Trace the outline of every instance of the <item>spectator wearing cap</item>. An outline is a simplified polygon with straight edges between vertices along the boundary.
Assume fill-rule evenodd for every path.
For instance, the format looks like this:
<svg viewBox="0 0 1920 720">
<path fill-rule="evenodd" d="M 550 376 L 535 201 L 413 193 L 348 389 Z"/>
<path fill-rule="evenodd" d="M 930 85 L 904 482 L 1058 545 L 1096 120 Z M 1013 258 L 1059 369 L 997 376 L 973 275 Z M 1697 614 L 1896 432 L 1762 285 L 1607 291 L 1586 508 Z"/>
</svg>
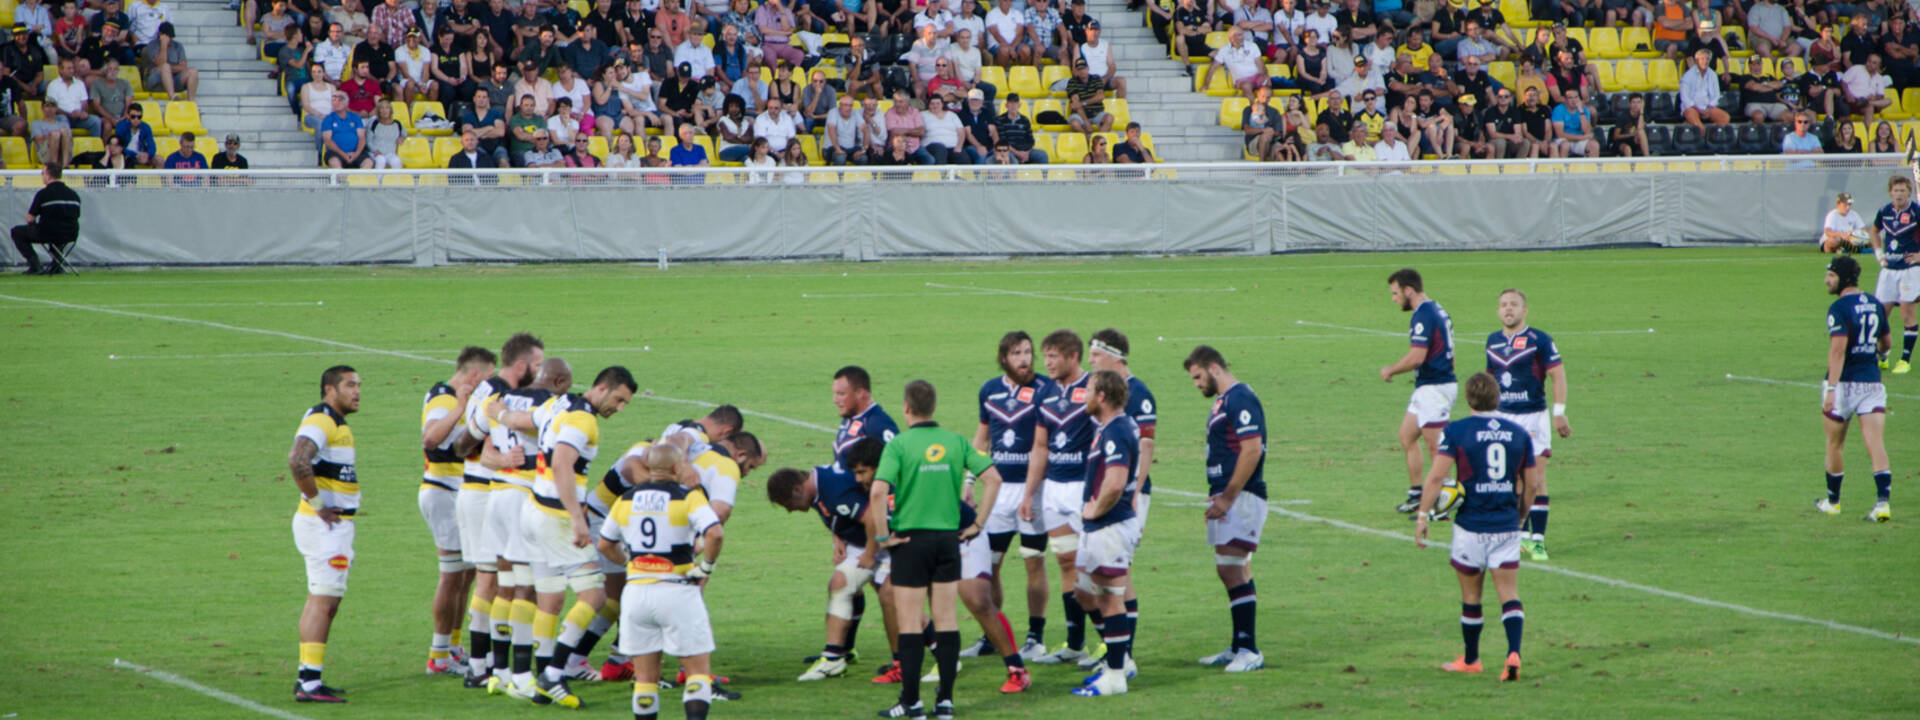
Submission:
<svg viewBox="0 0 1920 720">
<path fill-rule="evenodd" d="M 128 9 L 128 15 L 131 22 L 135 45 L 145 45 L 155 41 L 162 25 L 171 24 L 171 8 L 160 0 L 137 0 Z"/>
<path fill-rule="evenodd" d="M 1680 78 L 1678 104 L 1685 123 L 1704 132 L 1704 122 L 1711 122 L 1719 127 L 1730 124 L 1731 118 L 1726 111 L 1718 107 L 1722 94 L 1718 77 L 1711 66 L 1712 54 L 1703 48 L 1692 56 L 1692 65 Z"/>
<path fill-rule="evenodd" d="M 321 119 L 317 134 L 323 142 L 325 165 L 337 169 L 347 168 L 364 169 L 371 166 L 367 145 L 367 133 L 364 120 L 357 114 L 347 108 L 348 99 L 345 93 L 337 91 L 332 96 L 333 110 Z"/>
<path fill-rule="evenodd" d="M 840 95 L 835 107 L 823 121 L 824 133 L 824 148 L 827 161 L 832 165 L 838 166 L 864 163 L 867 153 L 866 123 L 860 111 L 856 109 L 851 95 Z"/>
<path fill-rule="evenodd" d="M 976 88 L 967 92 L 966 99 L 955 111 L 966 131 L 961 138 L 968 163 L 980 164 L 991 156 L 995 137 L 995 118 L 982 90 Z"/>
<path fill-rule="evenodd" d="M 1048 163 L 1049 157 L 1045 150 L 1034 149 L 1034 138 L 1031 121 L 1022 114 L 1022 98 L 1017 94 L 1009 94 L 1006 99 L 1001 112 L 995 121 L 994 132 L 995 144 L 1005 143 L 1010 147 L 1013 158 L 1019 163 L 1044 164 Z"/>
<path fill-rule="evenodd" d="M 370 14 L 370 29 L 367 37 L 382 37 L 388 46 L 399 46 L 406 35 L 417 28 L 413 14 L 409 9 L 401 6 L 398 0 L 383 0 Z"/>
<path fill-rule="evenodd" d="M 1142 126 L 1137 122 L 1129 122 L 1125 129 L 1123 140 L 1112 151 L 1112 161 L 1118 164 L 1148 164 L 1156 161 L 1151 149 L 1147 147 L 1143 139 Z"/>
<path fill-rule="evenodd" d="M 700 119 L 697 109 L 699 102 L 698 98 L 702 88 L 702 83 L 692 75 L 691 65 L 679 64 L 671 68 L 672 72 L 659 90 L 660 103 L 669 120 L 666 125 L 676 127 L 682 124 L 697 124 Z"/>
<path fill-rule="evenodd" d="M 1355 59 L 1355 74 L 1343 81 L 1334 89 L 1334 93 L 1349 100 L 1364 94 L 1374 93 L 1382 95 L 1386 94 L 1387 89 L 1381 75 L 1372 71 L 1371 66 L 1363 57 Z"/>
<path fill-rule="evenodd" d="M 123 3 L 119 0 L 105 0 L 100 5 L 99 10 L 91 15 L 88 23 L 90 35 L 100 35 L 107 24 L 117 24 L 120 29 L 124 31 L 131 26 L 131 19 L 124 10 Z"/>
<path fill-rule="evenodd" d="M 520 77 L 515 81 L 512 91 L 513 96 L 519 98 L 532 97 L 534 103 L 532 112 L 543 117 L 551 113 L 553 90 L 551 83 L 541 76 L 542 68 L 534 61 L 522 61 L 520 65 Z"/>
<path fill-rule="evenodd" d="M 436 101 L 439 97 L 439 85 L 431 73 L 435 60 L 434 53 L 424 45 L 423 35 L 419 27 L 408 28 L 404 37 L 404 45 L 395 52 L 394 64 L 397 70 L 395 89 L 402 101 L 411 104 L 415 99 Z"/>
<path fill-rule="evenodd" d="M 1105 84 L 1091 77 L 1085 60 L 1076 60 L 1066 87 L 1068 106 L 1068 123 L 1075 132 L 1085 133 L 1110 131 L 1114 119 L 1105 109 Z"/>
<path fill-rule="evenodd" d="M 44 80 L 43 66 L 50 63 L 50 55 L 39 44 L 32 41 L 30 33 L 24 26 L 16 26 L 13 30 L 11 43 L 0 49 L 0 63 L 10 69 L 13 78 L 28 90 L 28 94 L 37 94 Z"/>
<path fill-rule="evenodd" d="M 62 58 L 57 65 L 58 76 L 48 82 L 44 92 L 45 97 L 67 121 L 73 129 L 85 130 L 95 137 L 102 135 L 102 118 L 94 115 L 90 111 L 91 98 L 87 85 L 74 74 L 74 58 Z"/>
<path fill-rule="evenodd" d="M 1492 157 L 1493 148 L 1482 121 L 1482 114 L 1477 110 L 1478 100 L 1474 95 L 1461 95 L 1454 108 L 1457 118 L 1453 123 L 1456 132 L 1455 147 L 1459 154 L 1468 159 L 1484 159 Z"/>
<path fill-rule="evenodd" d="M 128 37 L 123 25 L 116 21 L 107 23 L 96 33 L 89 35 L 81 44 L 79 56 L 87 61 L 90 68 L 103 69 L 110 59 L 121 65 L 137 65 L 138 55 L 128 41 Z M 289 26 L 288 35 L 295 31 L 296 26 Z M 277 47 L 285 43 L 276 43 Z M 277 50 L 273 57 L 278 57 Z"/>
<path fill-rule="evenodd" d="M 1085 29 L 1087 41 L 1078 46 L 1077 61 L 1086 64 L 1093 79 L 1103 84 L 1106 90 L 1112 93 L 1115 98 L 1122 99 L 1126 97 L 1126 80 L 1117 73 L 1117 52 L 1111 43 L 1102 39 L 1101 23 L 1097 20 L 1091 20 Z M 1264 82 L 1264 66 L 1260 75 Z M 1247 0 L 1250 5 L 1255 0 Z"/>
<path fill-rule="evenodd" d="M 529 168 L 560 168 L 565 166 L 563 154 L 558 148 L 553 145 L 550 133 L 544 129 L 532 134 L 532 146 L 522 155 L 522 167 Z"/>
<path fill-rule="evenodd" d="M 215 170 L 246 170 L 250 168 L 247 158 L 239 152 L 242 142 L 239 135 L 230 133 L 225 138 L 222 152 L 216 153 L 211 160 L 210 167 Z"/>
</svg>

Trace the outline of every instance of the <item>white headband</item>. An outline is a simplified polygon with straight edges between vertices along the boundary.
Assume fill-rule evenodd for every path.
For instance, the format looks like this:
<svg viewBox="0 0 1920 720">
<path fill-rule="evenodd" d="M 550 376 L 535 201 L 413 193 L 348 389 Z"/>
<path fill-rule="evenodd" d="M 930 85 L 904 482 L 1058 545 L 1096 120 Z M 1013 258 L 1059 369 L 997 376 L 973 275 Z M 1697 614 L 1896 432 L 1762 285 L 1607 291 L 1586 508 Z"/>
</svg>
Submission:
<svg viewBox="0 0 1920 720">
<path fill-rule="evenodd" d="M 1125 361 L 1125 354 L 1117 349 L 1099 340 L 1092 340 L 1090 343 L 1090 349 L 1108 354 L 1119 360 Z"/>
</svg>

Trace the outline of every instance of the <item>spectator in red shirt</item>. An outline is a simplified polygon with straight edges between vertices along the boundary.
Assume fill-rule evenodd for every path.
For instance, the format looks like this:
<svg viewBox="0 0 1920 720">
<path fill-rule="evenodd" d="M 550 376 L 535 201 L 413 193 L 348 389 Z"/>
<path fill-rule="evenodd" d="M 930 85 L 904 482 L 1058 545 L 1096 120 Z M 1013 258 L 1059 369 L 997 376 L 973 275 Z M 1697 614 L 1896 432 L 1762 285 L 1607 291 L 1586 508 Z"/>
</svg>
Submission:
<svg viewBox="0 0 1920 720">
<path fill-rule="evenodd" d="M 360 62 L 355 64 L 355 73 L 353 78 L 341 83 L 340 90 L 348 96 L 348 110 L 364 117 L 372 116 L 377 103 L 384 95 L 380 81 L 372 77 L 370 63 Z"/>
</svg>

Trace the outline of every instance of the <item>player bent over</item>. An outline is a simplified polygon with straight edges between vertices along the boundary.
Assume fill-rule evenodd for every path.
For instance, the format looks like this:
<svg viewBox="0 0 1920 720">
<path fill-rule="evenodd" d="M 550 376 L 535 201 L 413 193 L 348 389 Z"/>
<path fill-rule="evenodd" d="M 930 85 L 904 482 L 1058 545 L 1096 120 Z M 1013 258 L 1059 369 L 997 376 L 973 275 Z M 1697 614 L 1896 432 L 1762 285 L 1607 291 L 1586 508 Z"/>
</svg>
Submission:
<svg viewBox="0 0 1920 720">
<path fill-rule="evenodd" d="M 1458 389 L 1454 373 L 1454 336 L 1450 316 L 1440 305 L 1425 294 L 1421 275 L 1413 268 L 1404 268 L 1389 275 L 1388 284 L 1393 302 L 1403 311 L 1410 312 L 1410 350 L 1393 364 L 1382 368 L 1379 373 L 1383 382 L 1391 382 L 1393 376 L 1415 370 L 1415 388 L 1396 436 L 1404 450 L 1409 484 L 1405 500 L 1394 509 L 1401 513 L 1413 512 L 1420 500 L 1423 463 L 1419 443 L 1424 438 L 1430 455 L 1441 429 L 1449 420 Z"/>
<path fill-rule="evenodd" d="M 1461 587 L 1464 655 L 1441 666 L 1448 672 L 1482 673 L 1478 639 L 1482 628 L 1483 571 L 1491 572 L 1502 607 L 1502 620 L 1509 644 L 1501 681 L 1519 679 L 1524 615 L 1517 588 L 1523 508 L 1529 506 L 1533 493 L 1526 470 L 1535 464 L 1527 429 L 1493 415 L 1499 404 L 1499 386 L 1492 376 L 1482 372 L 1468 378 L 1465 395 L 1474 416 L 1450 423 L 1444 428 L 1424 485 L 1415 532 L 1416 547 L 1425 549 L 1429 523 L 1428 518 L 1439 496 L 1444 478 L 1458 466 L 1458 483 L 1464 498 L 1454 520 L 1450 557 Z"/>
<path fill-rule="evenodd" d="M 362 379 L 353 368 L 342 365 L 328 368 L 321 377 L 322 403 L 308 409 L 300 424 L 287 463 L 302 498 L 291 523 L 296 547 L 305 560 L 309 593 L 299 621 L 299 664 L 294 695 L 297 702 L 345 703 L 344 693 L 321 682 L 326 646 L 339 601 L 344 595 L 353 558 L 354 520 L 359 504 L 354 437 L 346 422 L 346 415 L 358 411 Z"/>
<path fill-rule="evenodd" d="M 1880 367 L 1896 374 L 1909 373 L 1916 339 L 1920 339 L 1920 275 L 1920 232 L 1915 231 L 1920 222 L 1920 208 L 1913 204 L 1914 184 L 1908 177 L 1894 176 L 1887 185 L 1891 202 L 1879 211 L 1869 231 L 1869 239 L 1882 270 L 1877 279 L 1875 296 L 1883 305 L 1898 305 L 1904 327 L 1902 355 L 1898 361 L 1888 363 L 1889 356 L 1883 356 Z"/>
<path fill-rule="evenodd" d="M 1886 309 L 1878 300 L 1858 290 L 1859 265 L 1852 257 L 1840 256 L 1828 263 L 1825 280 L 1829 293 L 1840 296 L 1830 305 L 1827 316 L 1830 340 L 1822 403 L 1827 442 L 1825 455 L 1827 496 L 1816 502 L 1816 509 L 1827 514 L 1838 514 L 1843 471 L 1843 448 L 1849 423 L 1857 417 L 1873 469 L 1878 500 L 1865 519 L 1882 523 L 1891 520 L 1889 504 L 1892 475 L 1884 440 L 1886 393 L 1874 356 L 1891 348 Z"/>
<path fill-rule="evenodd" d="M 808 474 L 792 468 L 777 469 L 768 480 L 768 494 L 770 501 L 792 513 L 815 509 L 833 538 L 835 565 L 829 581 L 825 624 L 826 642 L 820 657 L 797 680 L 806 683 L 844 675 L 850 659 L 845 644 L 853 616 L 855 596 L 862 595 L 869 583 L 878 590 L 884 585 L 888 571 L 886 553 L 867 535 L 865 518 L 869 502 L 869 488 L 885 443 L 873 437 L 860 437 L 841 455 L 842 461 L 816 467 Z M 881 602 L 891 602 L 882 592 Z"/>
<path fill-rule="evenodd" d="M 1264 656 L 1258 649 L 1256 633 L 1257 595 L 1251 572 L 1251 555 L 1257 549 L 1267 516 L 1267 489 L 1263 477 L 1265 425 L 1263 406 L 1251 390 L 1232 375 L 1226 360 L 1215 348 L 1200 344 L 1184 360 L 1184 367 L 1202 396 L 1215 399 L 1206 423 L 1206 473 L 1210 498 L 1205 512 L 1207 544 L 1214 546 L 1216 569 L 1228 595 L 1232 632 L 1229 650 L 1198 660 L 1203 665 L 1224 665 L 1224 672 L 1239 673 L 1264 668 Z"/>
<path fill-rule="evenodd" d="M 1549 506 L 1545 473 L 1548 458 L 1552 456 L 1552 433 L 1569 438 L 1571 430 L 1566 414 L 1567 382 L 1560 351 L 1550 335 L 1527 324 L 1527 301 L 1524 292 L 1510 288 L 1500 293 L 1497 312 L 1503 329 L 1490 334 L 1486 342 L 1487 372 L 1497 378 L 1501 388 L 1498 416 L 1522 426 L 1529 433 L 1537 463 L 1529 470 L 1528 484 L 1536 494 L 1521 528 L 1531 535 L 1522 537 L 1522 548 L 1529 560 L 1544 561 L 1549 560 L 1545 545 Z M 1546 383 L 1549 378 L 1552 382 L 1553 401 L 1551 419 L 1548 414 Z"/>
<path fill-rule="evenodd" d="M 423 399 L 422 443 L 425 465 L 422 484 L 418 492 L 419 509 L 437 549 L 439 574 L 432 605 L 433 630 L 426 667 L 427 674 L 465 675 L 470 658 L 458 642 L 460 607 L 476 577 L 475 565 L 465 560 L 457 510 L 463 472 L 462 457 L 478 443 L 465 431 L 463 410 L 472 391 L 495 371 L 496 355 L 482 347 L 470 346 L 460 352 L 453 377 L 433 385 Z M 480 642 L 488 630 L 483 622 L 473 644 L 476 654 L 483 655 Z"/>
<path fill-rule="evenodd" d="M 1138 492 L 1140 428 L 1123 410 L 1127 407 L 1128 383 L 1120 374 L 1106 369 L 1093 372 L 1088 412 L 1097 424 L 1087 460 L 1085 499 L 1081 512 L 1084 523 L 1076 560 L 1081 571 L 1079 589 L 1082 605 L 1099 608 L 1105 618 L 1101 631 L 1107 648 L 1104 668 L 1072 692 L 1080 696 L 1107 696 L 1127 693 L 1132 625 L 1123 601 L 1130 585 L 1128 572 L 1141 535 L 1141 524 L 1134 508 L 1134 495 Z"/>
<path fill-rule="evenodd" d="M 722 548 L 723 530 L 702 489 L 686 489 L 677 479 L 693 472 L 680 448 L 662 443 L 649 448 L 642 458 L 623 461 L 639 465 L 630 472 L 645 478 L 617 502 L 601 528 L 598 549 L 607 560 L 626 563 L 627 584 L 622 593 L 618 650 L 632 657 L 635 675 L 632 705 L 635 720 L 653 720 L 659 716 L 662 651 L 675 655 L 690 674 L 683 688 L 683 707 L 689 720 L 705 719 L 714 697 L 708 657 L 715 648 L 708 613 L 699 584 L 712 573 Z M 703 543 L 704 553 L 697 559 L 692 548 L 697 537 Z"/>
</svg>

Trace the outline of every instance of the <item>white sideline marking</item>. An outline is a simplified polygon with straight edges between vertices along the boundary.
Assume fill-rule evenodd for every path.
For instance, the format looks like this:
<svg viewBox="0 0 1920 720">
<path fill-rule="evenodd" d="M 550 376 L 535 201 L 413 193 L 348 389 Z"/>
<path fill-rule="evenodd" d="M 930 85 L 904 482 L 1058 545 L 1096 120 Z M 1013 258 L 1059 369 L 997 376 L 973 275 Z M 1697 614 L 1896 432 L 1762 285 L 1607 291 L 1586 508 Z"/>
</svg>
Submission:
<svg viewBox="0 0 1920 720">
<path fill-rule="evenodd" d="M 38 304 L 55 307 L 90 311 L 136 318 L 197 325 L 239 332 L 266 335 L 327 345 L 365 353 L 377 354 L 431 362 L 450 362 L 415 354 L 371 348 L 354 344 L 278 331 L 239 326 L 209 321 L 114 309 L 105 307 L 75 304 L 56 301 L 7 295 L 0 295 L 0 300 Z"/>
<path fill-rule="evenodd" d="M 1082 298 L 1060 295 L 1052 295 L 994 288 L 986 288 L 926 282 L 925 286 L 945 289 L 978 291 L 982 294 L 1002 294 L 1029 297 L 1043 299 L 1050 299 L 1083 302 L 1097 304 L 1107 304 L 1108 300 L 1095 298 Z"/>
<path fill-rule="evenodd" d="M 801 293 L 801 299 L 872 298 L 891 297 L 970 296 L 992 294 L 996 292 L 980 289 L 974 292 L 933 292 L 911 293 Z M 1055 290 L 1051 292 L 1066 294 L 1093 294 L 1097 295 L 1116 294 L 1177 293 L 1226 293 L 1237 292 L 1237 288 L 1181 288 L 1159 289 L 1144 288 L 1103 290 L 1090 289 L 1076 290 Z"/>
<path fill-rule="evenodd" d="M 1296 320 L 1297 325 L 1344 330 L 1367 334 L 1396 337 L 1403 337 L 1406 333 L 1386 331 L 1375 328 L 1367 328 L 1332 324 L 1300 320 Z"/>
<path fill-rule="evenodd" d="M 1818 389 L 1823 386 L 1818 383 L 1780 380 L 1757 377 L 1741 376 L 1726 374 L 1725 379 L 1732 381 L 1750 382 L 1769 385 L 1792 386 Z M 1888 393 L 1888 397 L 1920 400 L 1920 395 Z"/>
<path fill-rule="evenodd" d="M 112 662 L 113 667 L 131 670 L 151 678 L 187 689 L 202 695 L 246 709 L 283 720 L 311 720 L 310 718 L 267 706 L 224 691 L 206 686 L 175 674 L 147 667 L 115 658 Z"/>
<path fill-rule="evenodd" d="M 1340 334 L 1266 335 L 1188 337 L 1160 338 L 1160 341 L 1199 341 L 1204 342 L 1223 341 L 1276 340 L 1311 339 L 1352 339 L 1355 335 L 1344 333 Z M 1552 336 L 1556 338 L 1579 335 L 1647 335 L 1656 333 L 1655 328 L 1637 329 L 1576 331 L 1553 332 Z M 1297 324 L 1360 331 L 1364 329 L 1345 326 L 1328 325 L 1297 320 Z M 1373 330 L 1369 332 L 1383 336 L 1406 337 L 1401 333 Z M 1463 334 L 1478 337 L 1478 333 L 1457 330 L 1456 335 Z"/>
<path fill-rule="evenodd" d="M 1287 500 L 1269 500 L 1269 505 L 1304 505 L 1313 503 L 1308 499 L 1291 499 Z M 1211 502 L 1181 502 L 1177 503 L 1165 503 L 1165 506 L 1174 507 L 1198 507 L 1202 508 L 1211 506 Z"/>
<path fill-rule="evenodd" d="M 1710 599 L 1641 584 L 1571 570 L 1555 565 L 1528 563 L 1525 567 L 1530 570 L 1553 573 L 1619 588 L 1634 590 L 1691 603 L 1760 617 L 1815 625 L 1892 641 L 1920 645 L 1920 637 L 1911 637 L 1833 621 L 1765 610 Z M 1270 505 L 1268 509 L 1271 514 L 1297 520 L 1322 523 L 1337 528 L 1410 543 L 1414 538 L 1410 535 L 1307 514 Z M 1204 494 L 1169 488 L 1155 488 L 1156 492 L 1192 497 L 1208 497 Z"/>
<path fill-rule="evenodd" d="M 177 360 L 200 359 L 236 359 L 341 355 L 382 354 L 381 350 L 363 351 L 264 352 L 254 353 L 198 354 L 150 355 L 127 355 L 109 354 L 109 360 Z M 605 352 L 650 351 L 650 346 L 642 347 L 553 348 L 548 351 L 555 353 L 586 352 Z M 458 356 L 460 349 L 442 349 L 403 350 L 396 352 L 415 353 L 441 353 L 451 356 Z"/>
<path fill-rule="evenodd" d="M 215 302 L 193 303 L 146 303 L 108 304 L 96 306 L 104 308 L 171 307 L 323 307 L 323 301 L 310 301 L 306 302 Z M 40 305 L 2 305 L 0 310 L 11 310 L 46 307 Z"/>
</svg>

